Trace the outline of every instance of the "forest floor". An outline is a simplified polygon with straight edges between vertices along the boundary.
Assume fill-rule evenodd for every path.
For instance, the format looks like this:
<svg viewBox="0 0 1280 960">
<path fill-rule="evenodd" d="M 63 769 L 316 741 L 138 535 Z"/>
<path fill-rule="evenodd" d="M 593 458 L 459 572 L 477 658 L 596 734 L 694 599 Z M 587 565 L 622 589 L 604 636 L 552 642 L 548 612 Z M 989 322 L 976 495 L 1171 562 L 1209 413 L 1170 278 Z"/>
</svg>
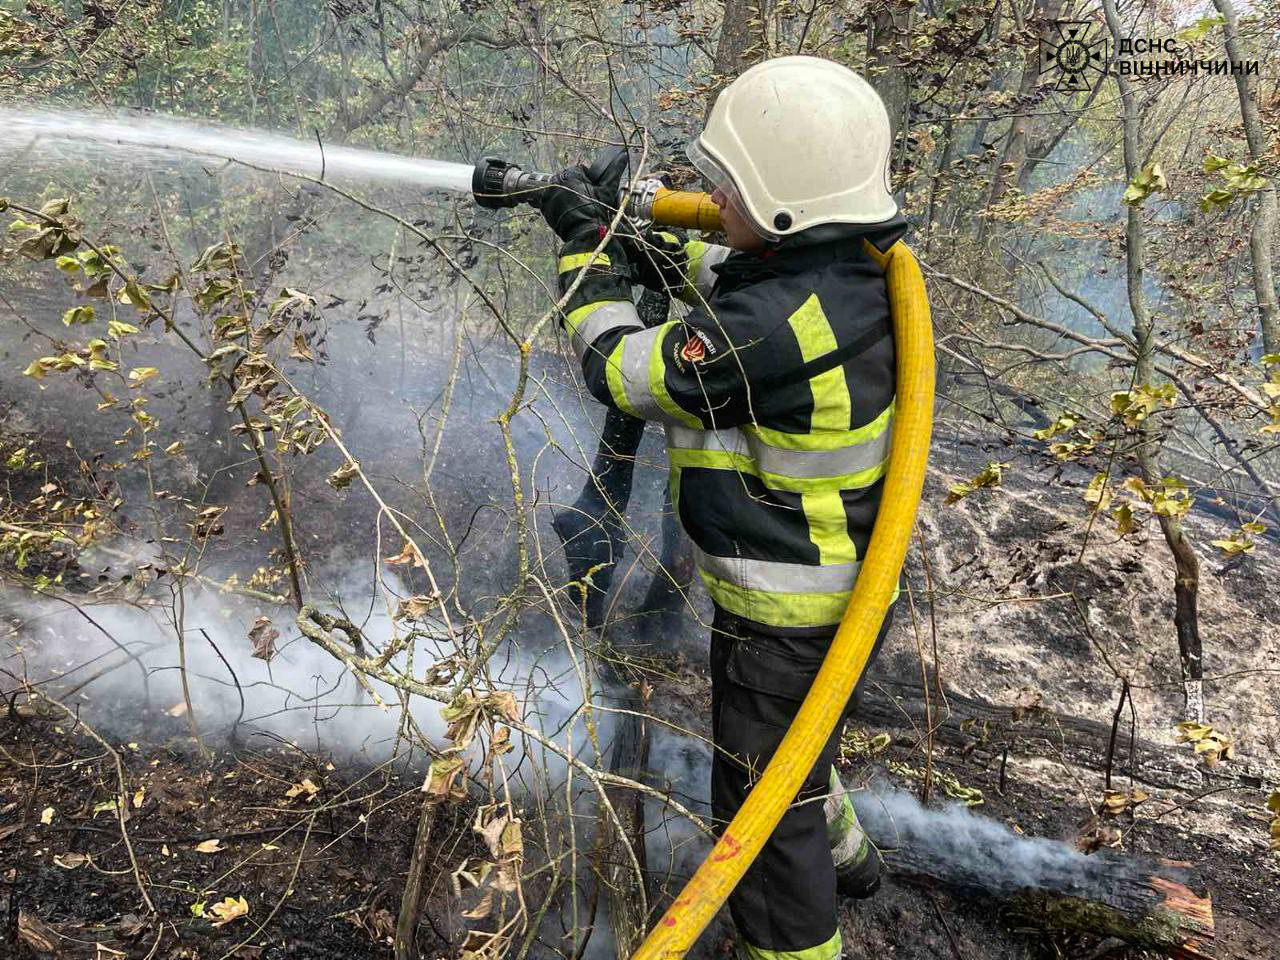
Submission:
<svg viewBox="0 0 1280 960">
<path fill-rule="evenodd" d="M 1200 611 L 1205 644 L 1209 722 L 1235 739 L 1238 756 L 1209 771 L 1174 734 L 1181 708 L 1169 569 L 1158 536 L 1119 537 L 1097 525 L 1081 559 L 1084 504 L 1060 494 L 1044 499 L 1043 464 L 994 443 L 951 440 L 935 456 L 921 526 L 938 603 L 901 616 L 872 675 L 866 710 L 855 722 L 843 768 L 853 782 L 891 769 L 898 784 L 919 791 L 921 767 L 921 655 L 954 703 L 932 705 L 935 796 L 983 796 L 981 811 L 1030 835 L 1075 841 L 1094 832 L 1106 772 L 1151 794 L 1131 815 L 1101 824 L 1116 830 L 1124 849 L 1192 861 L 1214 898 L 1221 960 L 1275 957 L 1280 935 L 1280 857 L 1268 853 L 1265 796 L 1280 783 L 1280 698 L 1275 681 L 1280 659 L 1280 561 L 1270 540 L 1236 564 L 1204 556 Z M 237 742 L 217 741 L 209 764 L 193 753 L 186 723 L 168 704 L 138 704 L 126 720 L 96 732 L 52 704 L 20 710 L 0 715 L 0 943 L 16 957 L 324 957 L 387 956 L 420 807 L 420 769 L 304 749 L 275 735 L 242 728 Z M 843 909 L 846 955 L 987 960 L 1056 958 L 1132 960 L 1142 955 L 1106 939 L 1032 929 L 1002 921 L 998 904 L 890 874 L 878 897 Z M 437 824 L 419 938 L 423 956 L 456 956 L 464 927 L 447 871 L 479 843 L 464 803 Z M 650 707 L 682 725 L 706 716 L 705 638 L 693 627 L 680 630 Z M 6 471 L 10 504 L 30 503 L 53 478 L 70 500 L 95 501 L 111 492 L 78 457 L 47 437 L 20 439 L 50 465 L 46 472 Z M 941 506 L 948 485 L 976 474 L 988 457 L 1015 462 L 1001 488 L 979 492 L 955 507 Z M 57 546 L 33 549 L 24 575 L 86 574 Z M 137 870 L 116 822 L 117 762 L 131 786 L 126 823 Z M 1231 525 L 1196 511 L 1187 523 L 1199 543 L 1224 535 Z M 1123 676 L 1132 686 L 1114 755 L 1105 747 Z M 722 920 L 703 941 L 697 956 L 722 956 L 730 943 Z M 249 913 L 216 926 L 216 904 L 242 897 Z M 550 956 L 545 929 L 529 955 Z M 881 731 L 891 735 L 887 746 L 867 747 Z M 148 916 L 140 884 L 159 912 Z M 908 576 L 925 582 L 918 558 Z M 1086 473 L 1066 481 L 1083 488 Z"/>
</svg>

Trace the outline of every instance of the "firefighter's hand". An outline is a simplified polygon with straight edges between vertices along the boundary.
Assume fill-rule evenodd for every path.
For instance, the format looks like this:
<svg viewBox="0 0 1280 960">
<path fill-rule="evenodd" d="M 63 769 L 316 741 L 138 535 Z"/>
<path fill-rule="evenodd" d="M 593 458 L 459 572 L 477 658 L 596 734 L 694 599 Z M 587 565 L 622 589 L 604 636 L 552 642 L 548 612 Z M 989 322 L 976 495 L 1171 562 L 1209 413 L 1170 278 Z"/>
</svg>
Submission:
<svg viewBox="0 0 1280 960">
<path fill-rule="evenodd" d="M 623 245 L 633 272 L 634 281 L 648 289 L 669 295 L 678 295 L 685 283 L 684 275 L 687 258 L 684 249 L 688 238 L 681 230 L 648 230 L 644 235 L 623 235 Z"/>
<path fill-rule="evenodd" d="M 624 148 L 606 148 L 589 166 L 577 165 L 569 167 L 552 177 L 541 204 L 543 215 L 549 225 L 562 240 L 582 239 L 594 233 L 601 237 L 617 212 L 622 177 L 626 170 L 628 158 Z"/>
</svg>

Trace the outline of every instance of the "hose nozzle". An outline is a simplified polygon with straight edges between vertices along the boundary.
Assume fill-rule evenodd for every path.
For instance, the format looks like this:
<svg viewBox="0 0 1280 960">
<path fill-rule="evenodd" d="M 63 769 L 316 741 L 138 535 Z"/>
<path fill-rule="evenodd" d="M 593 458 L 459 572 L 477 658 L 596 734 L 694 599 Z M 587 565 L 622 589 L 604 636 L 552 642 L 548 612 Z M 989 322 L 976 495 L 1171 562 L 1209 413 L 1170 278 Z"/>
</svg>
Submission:
<svg viewBox="0 0 1280 960">
<path fill-rule="evenodd" d="M 626 205 L 628 216 L 641 223 L 652 223 L 665 226 L 712 231 L 720 229 L 719 209 L 707 194 L 668 189 L 660 179 L 646 178 L 623 184 L 618 203 Z M 527 172 L 517 165 L 497 157 L 485 157 L 475 165 L 472 180 L 473 197 L 480 206 L 489 209 L 511 208 L 523 203 L 538 207 L 552 176 L 544 173 Z"/>
<path fill-rule="evenodd" d="M 522 203 L 540 207 L 542 193 L 551 178 L 548 174 L 524 171 L 517 165 L 495 157 L 484 157 L 475 166 L 472 179 L 472 188 L 475 201 L 482 207 L 489 209 L 498 209 L 514 207 Z"/>
</svg>

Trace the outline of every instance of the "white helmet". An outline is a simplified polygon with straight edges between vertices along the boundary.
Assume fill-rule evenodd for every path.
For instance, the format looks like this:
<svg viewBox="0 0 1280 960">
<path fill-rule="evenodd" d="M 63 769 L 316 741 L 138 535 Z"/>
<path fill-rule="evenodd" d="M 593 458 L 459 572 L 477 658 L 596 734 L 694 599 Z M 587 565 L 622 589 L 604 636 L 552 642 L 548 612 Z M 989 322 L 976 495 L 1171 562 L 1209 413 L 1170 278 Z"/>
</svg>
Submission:
<svg viewBox="0 0 1280 960">
<path fill-rule="evenodd" d="M 763 62 L 745 71 L 719 94 L 702 134 L 688 145 L 687 153 L 698 170 L 715 186 L 725 191 L 737 208 L 763 237 L 776 239 L 826 223 L 875 224 L 891 219 L 899 211 L 890 191 L 888 164 L 893 137 L 886 107 L 872 86 L 854 71 L 832 61 L 808 56 L 787 56 Z"/>
</svg>

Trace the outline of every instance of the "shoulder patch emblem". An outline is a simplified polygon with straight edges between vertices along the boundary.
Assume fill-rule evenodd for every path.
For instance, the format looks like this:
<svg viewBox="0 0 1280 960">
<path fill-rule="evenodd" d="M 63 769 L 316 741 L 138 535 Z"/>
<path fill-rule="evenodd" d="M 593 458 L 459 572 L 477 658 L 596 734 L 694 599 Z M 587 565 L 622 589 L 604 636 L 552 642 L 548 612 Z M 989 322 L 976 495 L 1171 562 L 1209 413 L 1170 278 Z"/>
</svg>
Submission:
<svg viewBox="0 0 1280 960">
<path fill-rule="evenodd" d="M 680 356 L 686 361 L 690 363 L 698 363 L 705 359 L 706 350 L 703 339 L 699 337 L 696 333 L 692 333 L 680 352 Z"/>
</svg>

